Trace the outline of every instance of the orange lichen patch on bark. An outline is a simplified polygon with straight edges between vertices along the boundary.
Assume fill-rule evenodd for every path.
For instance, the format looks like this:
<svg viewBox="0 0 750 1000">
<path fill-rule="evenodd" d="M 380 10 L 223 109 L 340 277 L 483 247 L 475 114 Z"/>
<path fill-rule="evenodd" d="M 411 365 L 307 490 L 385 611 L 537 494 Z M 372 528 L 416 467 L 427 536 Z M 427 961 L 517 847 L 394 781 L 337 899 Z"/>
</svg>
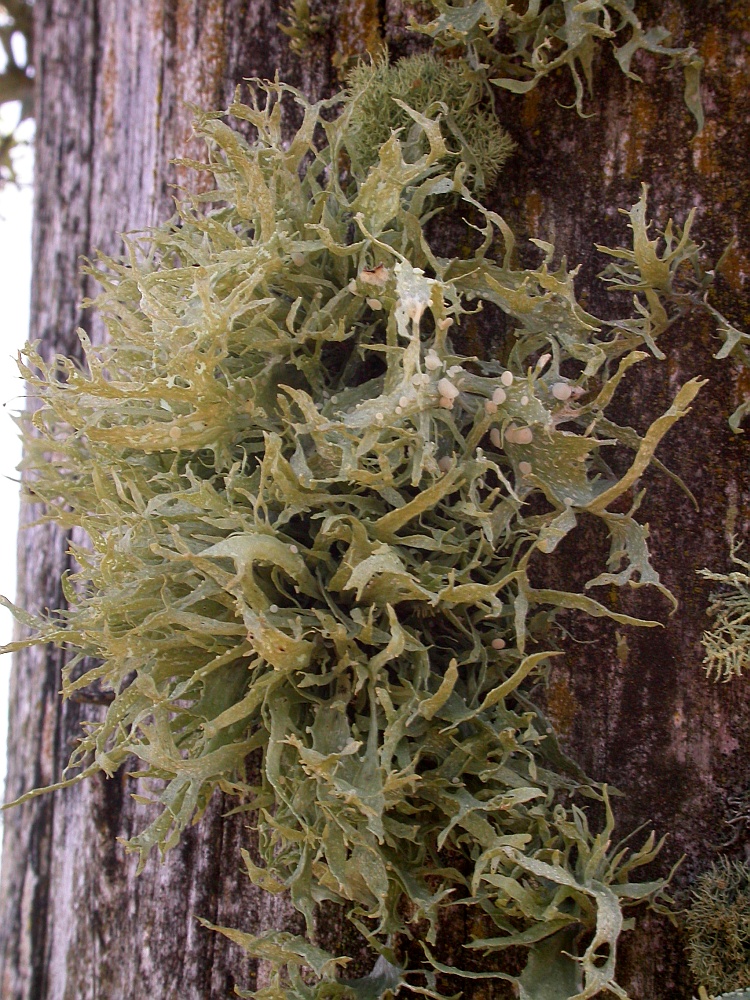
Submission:
<svg viewBox="0 0 750 1000">
<path fill-rule="evenodd" d="M 747 251 L 735 245 L 726 256 L 722 264 L 720 273 L 729 285 L 733 292 L 738 293 L 742 292 L 743 286 L 750 276 L 750 256 Z"/>
<path fill-rule="evenodd" d="M 101 123 L 101 133 L 106 142 L 111 142 L 115 129 L 115 95 L 118 78 L 117 53 L 115 43 L 115 35 L 113 30 L 108 30 L 104 45 L 104 53 L 101 80 L 101 110 L 102 114 Z"/>
<path fill-rule="evenodd" d="M 161 136 L 165 113 L 164 98 L 164 84 L 165 78 L 164 67 L 170 36 L 170 23 L 168 15 L 161 0 L 149 0 L 146 6 L 145 13 L 146 30 L 151 39 L 158 40 L 152 47 L 152 56 L 158 69 L 155 75 L 155 83 L 153 113 L 154 135 Z M 153 161 L 153 192 L 157 192 L 159 188 L 159 178 L 160 160 L 156 156 Z M 156 211 L 156 200 L 151 205 L 151 211 Z M 157 221 L 154 217 L 150 221 Z"/>
<path fill-rule="evenodd" d="M 532 129 L 538 122 L 540 105 L 542 94 L 541 88 L 534 88 L 525 95 L 523 100 L 521 114 L 521 121 L 525 129 Z"/>
<path fill-rule="evenodd" d="M 718 123 L 714 120 L 708 119 L 701 134 L 696 136 L 692 143 L 693 161 L 694 167 L 697 172 L 705 176 L 715 176 L 721 171 L 720 155 L 720 139 L 718 135 Z"/>
<path fill-rule="evenodd" d="M 543 232 L 540 224 L 544 203 L 540 194 L 538 191 L 532 190 L 526 195 L 524 208 L 526 231 L 533 234 Z"/>
<path fill-rule="evenodd" d="M 734 120 L 741 123 L 747 119 L 748 91 L 750 80 L 749 38 L 742 40 L 743 28 L 736 29 L 734 39 L 728 39 L 726 33 L 721 27 L 714 25 L 709 28 L 700 48 L 700 54 L 705 64 L 705 86 L 719 95 L 723 95 L 731 103 L 727 109 Z M 750 26 L 746 25 L 746 31 Z"/>
<path fill-rule="evenodd" d="M 227 66 L 227 44 L 228 36 L 225 23 L 223 0 L 210 0 L 204 11 L 203 22 L 200 26 L 199 69 L 198 81 L 201 92 L 206 95 L 206 106 L 211 107 L 221 104 L 224 96 L 223 92 Z"/>
<path fill-rule="evenodd" d="M 629 179 L 642 177 L 648 142 L 656 129 L 659 121 L 659 112 L 657 98 L 643 86 L 632 90 L 626 147 L 625 176 Z"/>
<path fill-rule="evenodd" d="M 175 45 L 177 66 L 178 98 L 191 93 L 193 102 L 202 107 L 218 107 L 223 103 L 227 64 L 225 12 L 222 0 L 209 0 L 198 15 L 193 0 L 178 0 L 176 15 L 176 36 Z M 206 143 L 192 136 L 192 110 L 183 103 L 178 111 L 180 122 L 177 131 L 180 155 L 194 160 L 207 161 Z M 176 178 L 180 186 L 188 184 L 197 193 L 202 193 L 214 186 L 208 174 L 197 174 L 178 165 Z"/>
<path fill-rule="evenodd" d="M 700 47 L 700 54 L 704 61 L 706 71 L 709 72 L 719 67 L 724 62 L 723 55 L 726 50 L 726 40 L 722 35 L 717 26 L 714 25 L 709 27 L 703 40 Z"/>
<path fill-rule="evenodd" d="M 748 52 L 743 52 L 743 58 L 744 65 L 738 66 L 736 59 L 733 64 L 727 59 L 728 67 L 724 70 L 729 99 L 731 103 L 731 107 L 735 109 L 734 120 L 741 124 L 746 123 L 750 112 L 750 60 Z M 750 42 L 747 48 L 750 49 Z"/>
<path fill-rule="evenodd" d="M 185 41 L 193 36 L 191 29 L 193 25 L 193 5 L 190 0 L 177 0 L 175 15 L 175 20 L 176 30 L 175 37 L 176 55 L 181 59 L 177 64 L 179 73 L 179 67 L 184 67 L 184 61 L 187 57 L 189 50 L 189 46 Z"/>
<path fill-rule="evenodd" d="M 382 52 L 384 43 L 378 0 L 340 0 L 339 6 L 335 21 L 335 52 L 332 59 L 333 65 L 341 77 L 358 58 L 367 55 L 374 57 Z"/>
<path fill-rule="evenodd" d="M 575 697 L 565 678 L 557 677 L 551 681 L 547 693 L 547 712 L 550 720 L 555 730 L 560 736 L 565 737 L 570 731 L 577 715 L 579 706 Z"/>
</svg>

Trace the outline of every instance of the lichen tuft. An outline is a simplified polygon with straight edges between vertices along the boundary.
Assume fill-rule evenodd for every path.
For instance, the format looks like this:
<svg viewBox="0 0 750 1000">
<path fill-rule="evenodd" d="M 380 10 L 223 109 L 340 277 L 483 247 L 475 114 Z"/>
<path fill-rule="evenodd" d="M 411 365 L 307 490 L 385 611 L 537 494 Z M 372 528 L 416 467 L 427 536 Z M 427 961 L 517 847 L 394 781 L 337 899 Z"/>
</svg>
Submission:
<svg viewBox="0 0 750 1000">
<path fill-rule="evenodd" d="M 698 879 L 693 895 L 693 901 L 686 918 L 686 926 L 689 938 L 688 953 L 690 968 L 700 984 L 716 995 L 738 990 L 742 991 L 750 988 L 750 868 L 744 863 L 721 857 Z"/>
<path fill-rule="evenodd" d="M 219 787 L 256 814 L 261 865 L 245 857 L 248 876 L 268 892 L 288 892 L 312 932 L 316 903 L 338 903 L 383 959 L 374 982 L 344 983 L 339 976 L 347 961 L 281 931 L 255 937 L 223 929 L 255 957 L 274 962 L 273 997 L 371 996 L 404 984 L 433 997 L 440 964 L 432 955 L 442 909 L 455 904 L 492 922 L 492 936 L 465 943 L 488 954 L 524 947 L 531 956 L 518 988 L 534 996 L 541 968 L 572 991 L 615 991 L 616 948 L 625 908 L 660 894 L 663 882 L 638 882 L 635 875 L 660 849 L 651 835 L 638 850 L 615 845 L 607 791 L 567 759 L 531 694 L 556 650 L 555 613 L 560 609 L 652 628 L 588 594 L 536 586 L 528 571 L 586 518 L 598 518 L 612 541 L 608 559 L 587 588 L 652 585 L 668 595 L 651 563 L 637 500 L 623 508 L 668 429 L 687 413 L 702 383 L 691 379 L 643 436 L 612 421 L 607 410 L 628 370 L 658 352 L 657 338 L 704 288 L 693 243 L 672 226 L 650 241 L 645 194 L 629 214 L 634 248 L 611 250 L 610 288 L 625 301 L 626 315 L 604 322 L 580 307 L 571 271 L 544 242 L 537 267 L 517 268 L 509 226 L 478 201 L 449 157 L 451 111 L 430 98 L 422 109 L 402 103 L 411 125 L 389 129 L 367 167 L 353 123 L 361 96 L 312 104 L 284 84 L 255 82 L 252 103 L 229 106 L 252 137 L 246 140 L 215 113 L 201 115 L 195 128 L 209 146 L 209 164 L 195 164 L 216 187 L 181 204 L 178 217 L 148 233 L 130 235 L 124 258 L 101 257 L 89 270 L 103 288 L 96 305 L 107 327 L 107 342 L 95 347 L 81 331 L 84 365 L 27 347 L 21 368 L 39 405 L 24 418 L 26 491 L 62 528 L 75 528 L 74 571 L 63 583 L 68 607 L 37 620 L 15 611 L 32 633 L 9 648 L 51 641 L 76 652 L 63 677 L 66 697 L 96 681 L 113 695 L 104 719 L 86 724 L 62 786 L 138 758 L 144 776 L 157 781 L 155 819 L 127 843 L 144 865 L 151 850 L 169 851 Z M 448 194 L 470 209 L 482 242 L 463 259 L 438 258 L 425 238 L 425 225 L 449 205 Z M 485 301 L 506 313 L 509 331 L 501 360 L 462 356 L 450 341 Z M 427 956 L 418 968 L 396 968 L 393 937 L 419 934 Z M 262 758 L 259 788 L 248 780 L 245 762 L 254 751 Z M 289 101 L 303 120 L 289 140 L 282 124 Z M 593 799 L 601 805 L 603 829 L 593 831 L 584 804 Z"/>
<path fill-rule="evenodd" d="M 449 149 L 463 161 L 477 189 L 493 185 L 515 144 L 498 122 L 479 78 L 464 61 L 448 61 L 428 52 L 404 58 L 391 64 L 386 56 L 371 62 L 361 61 L 349 74 L 347 80 L 351 110 L 351 131 L 349 143 L 356 161 L 366 169 L 378 159 L 379 151 L 393 131 L 401 129 L 407 158 L 416 158 L 426 150 L 424 133 L 409 114 L 406 106 L 428 116 L 442 110 L 441 126 Z"/>
<path fill-rule="evenodd" d="M 731 561 L 736 568 L 726 574 L 716 573 L 704 568 L 697 572 L 706 579 L 719 584 L 719 589 L 712 593 L 707 614 L 715 619 L 714 626 L 704 632 L 702 642 L 706 653 L 704 663 L 707 677 L 725 681 L 741 676 L 750 666 L 750 564 L 737 554 L 740 547 L 733 539 L 730 554 Z"/>
</svg>

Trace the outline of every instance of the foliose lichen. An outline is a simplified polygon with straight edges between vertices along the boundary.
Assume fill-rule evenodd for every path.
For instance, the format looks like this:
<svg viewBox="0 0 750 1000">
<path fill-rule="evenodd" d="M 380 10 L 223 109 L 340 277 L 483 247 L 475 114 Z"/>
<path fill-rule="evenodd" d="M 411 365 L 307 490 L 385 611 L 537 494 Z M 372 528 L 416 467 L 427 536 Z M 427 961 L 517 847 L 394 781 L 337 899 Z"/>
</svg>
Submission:
<svg viewBox="0 0 750 1000">
<path fill-rule="evenodd" d="M 641 51 L 667 58 L 672 66 L 682 67 L 684 74 L 684 100 L 701 131 L 704 118 L 700 92 L 700 75 L 703 63 L 693 46 L 675 47 L 668 45 L 671 33 L 663 24 L 645 28 L 635 11 L 635 0 L 539 0 L 521 5 L 509 0 L 429 0 L 439 15 L 428 23 L 413 25 L 417 30 L 430 36 L 437 45 L 462 53 L 472 67 L 485 72 L 493 85 L 514 93 L 523 94 L 535 88 L 542 79 L 564 67 L 570 72 L 575 86 L 574 106 L 582 115 L 585 93 L 593 89 L 593 64 L 602 41 L 609 40 L 619 67 L 625 75 L 634 80 L 640 79 L 632 67 L 634 57 Z"/>
<path fill-rule="evenodd" d="M 708 310 L 716 319 L 717 331 L 723 341 L 723 345 L 715 355 L 716 359 L 730 359 L 736 362 L 745 369 L 750 368 L 750 334 L 731 323 L 708 303 L 706 303 Z M 734 433 L 739 434 L 744 433 L 740 425 L 750 412 L 750 398 L 745 397 L 729 417 L 729 424 Z M 719 272 L 731 252 L 734 244 L 730 243 L 717 264 L 715 271 Z"/>
<path fill-rule="evenodd" d="M 316 39 L 325 33 L 326 19 L 324 15 L 312 13 L 308 0 L 291 0 L 284 11 L 285 19 L 279 23 L 279 29 L 289 38 L 289 48 L 298 56 L 306 55 L 312 48 Z"/>
<path fill-rule="evenodd" d="M 691 379 L 642 437 L 606 415 L 612 396 L 687 302 L 685 275 L 703 289 L 706 278 L 686 228 L 650 238 L 645 193 L 629 214 L 634 249 L 615 248 L 605 277 L 636 309 L 619 319 L 602 321 L 580 307 L 571 271 L 539 240 L 540 264 L 518 269 L 509 226 L 474 198 L 460 154 L 449 149 L 441 107 L 426 114 L 403 103 L 412 130 L 389 134 L 373 164 L 359 165 L 352 98 L 311 104 L 284 84 L 255 83 L 251 105 L 235 101 L 227 111 L 254 130 L 249 143 L 214 114 L 202 115 L 195 128 L 207 140 L 216 190 L 184 202 L 175 221 L 128 240 L 124 259 L 101 257 L 89 267 L 104 289 L 95 303 L 107 326 L 107 343 L 94 347 L 83 332 L 84 365 L 60 356 L 48 365 L 32 344 L 22 368 L 39 406 L 26 417 L 26 490 L 64 528 L 78 527 L 88 541 L 71 546 L 78 567 L 64 582 L 69 607 L 38 621 L 15 609 L 34 634 L 12 646 L 51 641 L 77 650 L 63 680 L 66 697 L 97 680 L 114 695 L 104 720 L 89 723 L 58 788 L 96 772 L 111 774 L 133 756 L 158 784 L 155 820 L 125 845 L 144 861 L 153 847 L 167 851 L 220 787 L 258 815 L 262 867 L 245 855 L 248 876 L 268 892 L 288 892 L 312 931 L 315 906 L 325 899 L 341 905 L 383 960 L 373 976 L 386 992 L 399 986 L 436 996 L 436 972 L 477 975 L 441 964 L 433 955 L 440 909 L 457 905 L 485 915 L 495 932 L 466 945 L 490 955 L 518 945 L 530 954 L 524 974 L 486 973 L 516 982 L 522 997 L 537 996 L 541 976 L 580 1000 L 606 990 L 624 997 L 613 976 L 624 908 L 659 895 L 663 881 L 639 882 L 632 876 L 659 851 L 653 835 L 637 850 L 614 845 L 607 789 L 587 779 L 562 751 L 531 693 L 556 649 L 553 616 L 561 608 L 650 628 L 586 593 L 535 587 L 529 565 L 553 550 L 585 514 L 600 519 L 612 539 L 608 564 L 586 587 L 662 585 L 648 556 L 646 528 L 635 518 L 642 494 L 622 508 L 670 427 L 687 412 L 702 382 Z M 264 996 L 372 995 L 373 981 L 351 983 L 339 977 L 348 960 L 278 931 L 255 937 L 223 928 L 253 955 L 274 960 L 277 972 Z M 484 302 L 503 310 L 511 327 L 499 359 L 458 355 L 450 336 Z M 457 204 L 474 213 L 475 250 L 465 259 L 440 257 L 426 239 L 426 222 Z M 397 966 L 394 941 L 418 933 L 426 958 L 417 969 Z M 283 106 L 290 100 L 302 108 L 302 123 L 289 143 L 283 133 Z M 604 803 L 605 825 L 594 833 L 584 808 L 586 798 Z M 262 754 L 261 787 L 250 785 L 244 763 L 253 751 Z M 606 460 L 608 450 L 629 455 L 622 475 Z M 680 295 L 669 290 L 681 268 Z"/>
<path fill-rule="evenodd" d="M 139 777 L 156 782 L 154 821 L 125 845 L 144 862 L 154 847 L 166 852 L 220 788 L 257 815 L 261 865 L 242 852 L 248 876 L 266 892 L 288 892 L 312 934 L 317 904 L 338 903 L 380 956 L 369 977 L 344 979 L 348 959 L 288 933 L 215 928 L 275 967 L 270 986 L 254 995 L 270 1000 L 373 999 L 403 989 L 438 998 L 438 973 L 514 982 L 521 1000 L 627 996 L 615 980 L 617 944 L 628 906 L 660 897 L 665 881 L 638 882 L 634 874 L 660 850 L 652 834 L 638 850 L 614 844 L 608 793 L 566 757 L 533 696 L 557 647 L 554 615 L 561 608 L 650 628 L 589 594 L 593 588 L 652 585 L 669 596 L 650 560 L 638 484 L 665 433 L 687 412 L 702 383 L 692 378 L 642 436 L 612 421 L 607 408 L 632 367 L 663 356 L 657 340 L 679 315 L 703 303 L 713 278 L 686 226 L 650 232 L 646 190 L 628 213 L 633 247 L 598 248 L 612 259 L 600 277 L 628 303 L 626 315 L 605 322 L 580 307 L 571 271 L 542 240 L 537 267 L 519 268 L 508 224 L 478 200 L 478 190 L 493 182 L 512 145 L 492 114 L 489 84 L 522 94 L 563 64 L 573 73 L 579 113 L 598 42 L 609 37 L 626 75 L 638 49 L 667 56 L 686 68 L 686 100 L 700 126 L 699 61 L 692 49 L 669 49 L 664 28 L 643 29 L 630 0 L 533 3 L 522 14 L 507 0 L 433 1 L 439 17 L 420 28 L 459 61 L 429 53 L 391 64 L 381 56 L 350 71 L 344 96 L 312 105 L 289 86 L 254 81 L 249 105 L 237 100 L 226 110 L 252 133 L 247 141 L 213 112 L 198 119 L 216 189 L 183 202 L 175 220 L 129 239 L 124 258 L 101 257 L 88 268 L 104 289 L 95 303 L 107 326 L 107 343 L 94 347 L 82 332 L 83 365 L 60 356 L 47 365 L 33 344 L 21 367 L 39 406 L 24 417 L 26 490 L 62 528 L 76 528 L 75 571 L 63 582 L 68 607 L 39 620 L 12 609 L 31 632 L 9 649 L 49 640 L 77 651 L 63 677 L 66 697 L 95 682 L 113 694 L 106 716 L 88 724 L 58 788 L 139 759 Z M 534 586 L 529 569 L 576 529 L 582 514 L 600 519 L 612 541 L 607 563 L 582 593 Z M 444 966 L 434 954 L 440 913 L 455 905 L 483 918 L 492 932 L 465 944 L 489 957 L 525 948 L 529 959 L 521 975 Z M 496 358 L 464 357 L 452 339 L 484 304 L 503 311 L 507 329 Z M 431 245 L 428 223 L 443 213 L 466 216 L 466 253 L 444 257 Z M 306 2 L 294 0 L 283 28 L 299 52 L 323 29 Z M 425 960 L 402 968 L 398 941 L 418 939 Z M 709 306 L 731 351 L 743 337 Z M 283 116 L 290 101 L 303 121 L 289 142 Z M 250 754 L 262 757 L 260 788 L 245 772 Z M 592 831 L 585 801 L 599 802 L 603 827 Z"/>
</svg>

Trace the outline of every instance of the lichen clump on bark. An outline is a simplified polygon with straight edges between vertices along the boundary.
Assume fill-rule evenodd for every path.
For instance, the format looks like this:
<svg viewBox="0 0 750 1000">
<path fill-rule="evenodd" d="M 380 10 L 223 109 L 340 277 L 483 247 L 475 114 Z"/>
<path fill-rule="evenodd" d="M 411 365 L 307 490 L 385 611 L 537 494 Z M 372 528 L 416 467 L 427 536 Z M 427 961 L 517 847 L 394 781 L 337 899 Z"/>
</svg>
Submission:
<svg viewBox="0 0 750 1000">
<path fill-rule="evenodd" d="M 377 161 L 380 149 L 393 133 L 400 130 L 405 157 L 411 159 L 423 154 L 427 147 L 424 132 L 410 115 L 410 109 L 433 116 L 439 111 L 445 141 L 459 154 L 474 188 L 492 187 L 513 148 L 513 142 L 500 125 L 485 92 L 482 76 L 472 71 L 466 62 L 441 59 L 429 52 L 390 64 L 386 57 L 372 62 L 361 61 L 347 76 L 351 110 L 351 131 L 348 145 L 352 155 L 365 169 Z"/>
<path fill-rule="evenodd" d="M 706 654 L 704 660 L 706 675 L 717 680 L 728 681 L 743 674 L 750 666 L 750 564 L 737 555 L 739 546 L 733 543 L 730 556 L 735 568 L 725 574 L 713 572 L 705 568 L 698 571 L 702 577 L 720 585 L 712 594 L 707 614 L 715 620 L 712 627 L 704 632 L 703 643 Z"/>
<path fill-rule="evenodd" d="M 687 914 L 686 925 L 689 937 L 688 955 L 691 969 L 699 983 L 716 995 L 738 990 L 750 990 L 750 870 L 746 864 L 721 857 L 697 881 L 692 904 Z"/>
<path fill-rule="evenodd" d="M 676 310 L 686 308 L 686 275 L 701 290 L 706 282 L 687 231 L 649 238 L 645 194 L 629 214 L 635 249 L 612 248 L 609 280 L 635 310 L 605 323 L 580 307 L 570 270 L 539 240 L 540 262 L 532 269 L 516 267 L 512 232 L 466 187 L 464 159 L 449 148 L 439 107 L 426 114 L 404 105 L 411 133 L 390 133 L 372 164 L 359 165 L 352 99 L 310 105 L 291 87 L 265 83 L 227 111 L 253 129 L 249 143 L 213 113 L 199 119 L 217 189 L 182 205 L 178 219 L 129 241 L 125 259 L 102 258 L 91 269 L 104 288 L 96 303 L 110 336 L 102 347 L 84 341 L 85 366 L 27 349 L 24 373 L 40 405 L 27 419 L 26 489 L 61 526 L 82 528 L 88 543 L 72 546 L 79 568 L 64 582 L 69 608 L 37 621 L 16 612 L 35 633 L 15 646 L 51 640 L 78 650 L 64 677 L 66 696 L 96 681 L 114 694 L 104 720 L 90 722 L 72 757 L 66 784 L 101 770 L 110 774 L 134 755 L 158 783 L 156 819 L 126 845 L 141 856 L 172 847 L 218 786 L 258 814 L 262 867 L 245 858 L 248 875 L 268 892 L 288 891 L 311 931 L 316 903 L 338 902 L 380 955 L 385 983 L 435 994 L 436 972 L 475 973 L 443 966 L 433 954 L 441 908 L 463 906 L 489 924 L 490 933 L 465 945 L 490 955 L 519 945 L 531 955 L 524 974 L 491 973 L 533 996 L 541 973 L 581 1000 L 607 989 L 624 996 L 613 977 L 624 908 L 660 893 L 662 881 L 638 883 L 632 874 L 657 852 L 653 836 L 637 851 L 615 846 L 607 793 L 565 757 L 532 695 L 556 649 L 554 614 L 561 608 L 649 627 L 587 594 L 537 587 L 528 572 L 588 515 L 600 519 L 612 539 L 609 560 L 587 587 L 662 585 L 648 557 L 646 528 L 636 519 L 641 493 L 623 507 L 669 428 L 686 413 L 702 383 L 691 379 L 642 437 L 606 415 L 611 399 L 672 320 L 670 283 L 681 268 Z M 300 998 L 358 989 L 339 977 L 348 960 L 278 931 L 257 937 L 223 929 L 252 953 L 277 964 L 272 993 Z M 479 359 L 458 354 L 450 336 L 483 303 L 503 311 L 509 323 L 499 358 Z M 425 234 L 427 221 L 456 207 L 472 214 L 473 251 L 461 258 L 437 255 Z M 394 947 L 399 934 L 421 939 L 426 959 L 416 968 L 400 968 Z M 282 128 L 285 100 L 302 108 L 302 123 L 289 143 Z M 254 750 L 262 756 L 261 787 L 250 786 L 244 764 Z M 604 827 L 591 831 L 585 800 L 604 803 Z M 606 459 L 616 451 L 620 475 Z"/>
<path fill-rule="evenodd" d="M 494 86 L 518 94 L 528 93 L 550 75 L 564 69 L 570 73 L 575 89 L 574 106 L 582 116 L 585 95 L 593 92 L 593 68 L 604 42 L 609 42 L 621 71 L 632 80 L 641 80 L 633 68 L 633 59 L 641 52 L 668 59 L 671 65 L 683 69 L 685 103 L 701 132 L 704 118 L 700 92 L 700 75 L 703 63 L 695 48 L 689 45 L 678 47 L 668 45 L 672 34 L 664 25 L 644 26 L 636 11 L 636 0 L 547 0 L 518 4 L 511 0 L 428 0 L 438 15 L 432 20 L 415 26 L 417 30 L 431 37 L 437 45 L 465 58 L 473 68 L 480 69 Z"/>
</svg>

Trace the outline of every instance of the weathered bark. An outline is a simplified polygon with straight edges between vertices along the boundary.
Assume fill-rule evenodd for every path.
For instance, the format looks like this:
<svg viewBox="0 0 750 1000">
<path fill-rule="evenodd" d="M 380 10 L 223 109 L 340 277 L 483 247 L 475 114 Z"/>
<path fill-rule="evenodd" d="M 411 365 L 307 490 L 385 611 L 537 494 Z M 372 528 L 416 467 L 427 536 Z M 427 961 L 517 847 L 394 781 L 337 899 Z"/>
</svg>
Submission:
<svg viewBox="0 0 750 1000">
<path fill-rule="evenodd" d="M 173 156 L 201 154 L 190 138 L 190 104 L 221 107 L 245 77 L 282 75 L 314 97 L 332 91 L 336 65 L 383 33 L 398 55 L 415 45 L 406 32 L 409 5 L 398 0 L 344 0 L 317 6 L 333 16 L 311 54 L 301 61 L 292 57 L 276 24 L 282 12 L 273 0 L 36 0 L 37 168 L 31 337 L 42 339 L 45 353 L 76 353 L 78 325 L 97 336 L 96 317 L 79 309 L 89 289 L 79 273 L 79 257 L 96 248 L 117 251 L 117 233 L 154 224 L 170 214 L 175 183 L 188 183 L 188 175 L 169 163 Z M 677 385 L 698 372 L 711 378 L 689 418 L 672 431 L 659 455 L 697 494 L 699 512 L 669 479 L 651 474 L 644 516 L 651 523 L 654 561 L 681 604 L 659 634 L 628 631 L 616 654 L 614 630 L 571 617 L 570 632 L 579 640 L 552 674 L 548 710 L 573 751 L 594 777 L 617 785 L 627 795 L 616 803 L 622 834 L 645 821 L 671 836 L 657 868 L 663 874 L 682 853 L 688 857 L 675 880 L 683 888 L 728 835 L 723 798 L 750 787 L 748 688 L 742 681 L 715 687 L 702 676 L 700 639 L 708 590 L 693 571 L 727 564 L 727 533 L 746 534 L 750 512 L 747 442 L 728 431 L 726 419 L 746 387 L 733 365 L 711 359 L 717 345 L 705 320 L 688 319 L 674 328 L 665 345 L 669 359 L 630 379 L 619 417 L 639 428 L 667 407 Z M 135 781 L 120 774 L 56 793 L 6 814 L 0 916 L 0 991 L 6 1000 L 129 1000 L 139 995 L 187 1000 L 226 997 L 235 981 L 252 987 L 257 971 L 232 945 L 198 926 L 195 915 L 248 930 L 296 924 L 290 910 L 253 889 L 239 871 L 239 847 L 253 843 L 246 818 L 222 816 L 227 804 L 218 795 L 203 820 L 161 864 L 153 857 L 139 879 L 118 840 L 144 825 L 147 810 L 130 800 Z M 638 8 L 646 23 L 667 22 L 679 43 L 691 40 L 705 57 L 706 130 L 696 141 L 681 99 L 681 78 L 644 58 L 637 67 L 647 83 L 625 81 L 609 53 L 596 58 L 594 116 L 583 121 L 567 108 L 573 90 L 561 76 L 523 98 L 499 93 L 498 112 L 519 146 L 494 192 L 494 204 L 521 236 L 539 236 L 582 265 L 581 290 L 601 266 L 592 244 L 628 242 L 623 221 L 615 211 L 636 201 L 641 181 L 650 183 L 652 212 L 661 223 L 699 205 L 698 230 L 715 256 L 735 233 L 740 241 L 719 293 L 733 320 L 748 325 L 747 299 L 750 198 L 750 11 L 745 0 L 648 0 Z M 100 711 L 97 706 L 58 702 L 62 654 L 33 649 L 18 657 L 13 671 L 7 798 L 56 779 L 82 720 Z M 637 999 L 691 997 L 679 934 L 660 918 L 651 916 L 623 938 L 621 980 Z M 60 575 L 67 565 L 66 540 L 55 528 L 28 528 L 21 543 L 20 594 L 30 610 L 61 606 Z M 583 533 L 540 572 L 585 582 L 586 563 L 602 557 L 600 536 Z M 620 596 L 623 605 L 667 617 L 667 603 L 639 592 Z M 445 929 L 446 958 L 458 950 L 468 933 L 457 916 Z M 594 290 L 587 301 L 593 312 L 613 310 L 602 290 Z M 732 851 L 742 856 L 749 839 L 745 830 Z M 486 982 L 471 995 L 490 995 Z"/>
</svg>

